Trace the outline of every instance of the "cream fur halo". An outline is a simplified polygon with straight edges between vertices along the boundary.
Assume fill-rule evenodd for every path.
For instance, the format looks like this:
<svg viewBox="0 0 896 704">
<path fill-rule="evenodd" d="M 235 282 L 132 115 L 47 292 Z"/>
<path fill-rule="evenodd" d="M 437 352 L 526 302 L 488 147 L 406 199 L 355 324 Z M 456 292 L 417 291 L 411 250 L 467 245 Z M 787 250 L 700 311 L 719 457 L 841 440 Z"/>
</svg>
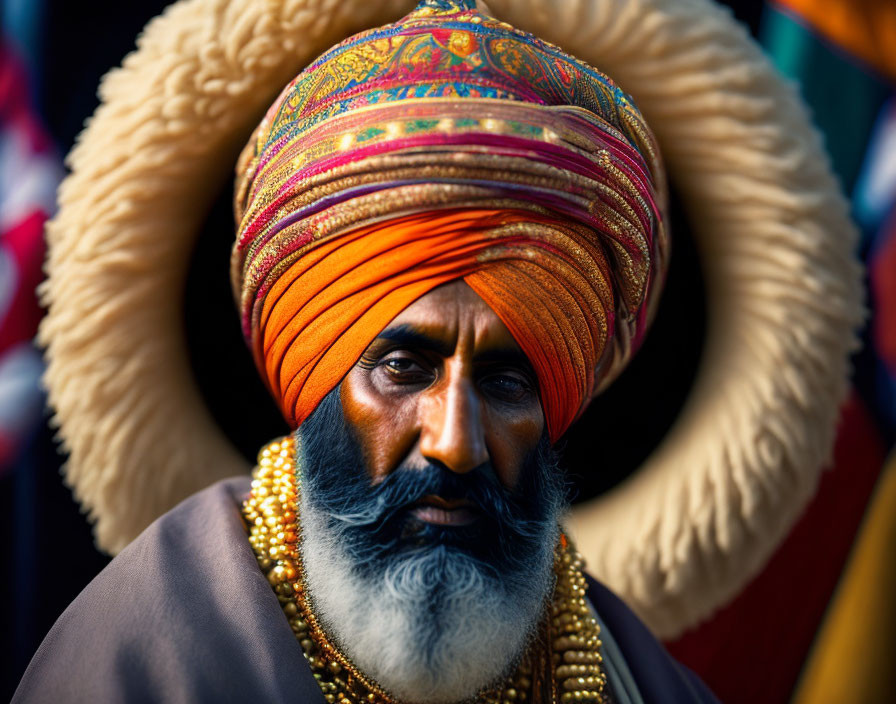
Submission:
<svg viewBox="0 0 896 704">
<path fill-rule="evenodd" d="M 570 524 L 592 571 L 630 604 L 659 636 L 674 636 L 725 603 L 759 570 L 809 500 L 830 455 L 839 406 L 848 388 L 848 359 L 862 315 L 860 269 L 853 255 L 856 233 L 817 136 L 798 97 L 727 11 L 704 0 L 488 0 L 490 13 L 556 44 L 611 75 L 634 98 L 657 135 L 668 169 L 688 212 L 706 278 L 709 328 L 700 370 L 684 410 L 662 444 L 629 481 L 572 513 Z M 412 0 L 179 0 L 148 25 L 135 51 L 101 83 L 101 104 L 69 157 L 70 174 L 60 189 L 60 210 L 48 227 L 48 278 L 40 290 L 49 311 L 39 332 L 49 359 L 45 382 L 69 459 L 65 477 L 94 522 L 98 546 L 116 553 L 158 516 L 192 493 L 223 477 L 247 472 L 246 463 L 215 424 L 192 377 L 181 321 L 186 268 L 205 213 L 258 119 L 283 85 L 319 53 L 349 34 L 394 20 L 411 9 Z"/>
</svg>

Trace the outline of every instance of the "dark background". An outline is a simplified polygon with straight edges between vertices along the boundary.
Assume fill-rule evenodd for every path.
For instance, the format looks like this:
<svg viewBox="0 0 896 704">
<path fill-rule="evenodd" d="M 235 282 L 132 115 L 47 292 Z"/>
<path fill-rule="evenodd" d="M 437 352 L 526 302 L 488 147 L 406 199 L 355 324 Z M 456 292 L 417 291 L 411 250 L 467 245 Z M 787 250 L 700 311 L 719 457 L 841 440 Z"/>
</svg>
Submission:
<svg viewBox="0 0 896 704">
<path fill-rule="evenodd" d="M 659 443 L 684 401 L 699 360 L 704 328 L 703 290 L 699 266 L 683 215 L 674 209 L 672 220 L 673 253 L 667 285 L 656 320 L 642 351 L 616 383 L 592 404 L 584 419 L 560 443 L 576 500 L 586 499 L 612 487 L 636 468 Z M 57 451 L 51 430 L 45 425 L 36 435 L 15 470 L 0 479 L 4 578 L 0 587 L 0 637 L 2 644 L 0 699 L 9 698 L 39 642 L 62 611 L 109 559 L 94 548 L 89 523 L 64 485 L 59 470 L 64 459 Z M 242 341 L 228 281 L 229 247 L 220 247 L 221 234 L 234 232 L 229 190 L 221 194 L 211 211 L 193 259 L 185 301 L 185 324 L 197 378 L 219 423 L 249 460 L 268 439 L 287 429 L 261 384 Z M 46 25 L 41 32 L 42 77 L 35 87 L 35 102 L 62 154 L 66 153 L 97 104 L 96 90 L 101 76 L 134 48 L 134 39 L 147 21 L 162 11 L 167 2 L 138 0 L 127 3 L 98 0 L 75 3 L 52 0 L 46 3 Z M 727 0 L 736 15 L 756 34 L 762 9 L 761 0 Z M 581 472 L 579 467 L 593 467 L 596 454 L 601 458 L 601 472 Z M 220 369 L 227 369 L 228 385 L 218 383 Z M 249 405 L 253 408 L 250 420 L 240 411 Z M 139 628 L 140 614 L 135 610 L 135 623 Z"/>
</svg>

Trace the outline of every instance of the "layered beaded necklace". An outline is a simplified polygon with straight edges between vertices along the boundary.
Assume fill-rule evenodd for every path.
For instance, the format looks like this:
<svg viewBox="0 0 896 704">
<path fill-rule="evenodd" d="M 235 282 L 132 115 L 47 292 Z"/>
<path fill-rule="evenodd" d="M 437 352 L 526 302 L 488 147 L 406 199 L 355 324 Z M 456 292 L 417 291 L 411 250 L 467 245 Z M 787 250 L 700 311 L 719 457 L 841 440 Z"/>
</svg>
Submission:
<svg viewBox="0 0 896 704">
<path fill-rule="evenodd" d="M 249 530 L 249 540 L 261 568 L 272 586 L 326 701 L 341 704 L 400 704 L 376 682 L 359 671 L 327 635 L 316 618 L 304 582 L 304 568 L 300 548 L 299 493 L 294 440 L 288 437 L 271 442 L 261 450 L 253 476 L 251 493 L 241 509 Z M 601 666 L 599 628 L 585 597 L 586 583 L 582 572 L 583 560 L 565 536 L 561 536 L 555 555 L 555 585 L 551 605 L 535 638 L 512 675 L 502 684 L 479 693 L 473 701 L 485 704 L 603 702 L 606 682 Z"/>
</svg>

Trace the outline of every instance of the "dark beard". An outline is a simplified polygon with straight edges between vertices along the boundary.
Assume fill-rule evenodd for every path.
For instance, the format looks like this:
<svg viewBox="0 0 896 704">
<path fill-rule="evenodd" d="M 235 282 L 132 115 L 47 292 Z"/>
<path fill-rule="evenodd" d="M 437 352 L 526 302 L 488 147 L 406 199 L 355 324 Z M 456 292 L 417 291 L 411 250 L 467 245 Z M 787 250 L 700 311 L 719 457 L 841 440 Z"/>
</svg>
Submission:
<svg viewBox="0 0 896 704">
<path fill-rule="evenodd" d="M 461 475 L 433 463 L 423 468 L 400 466 L 381 482 L 372 487 L 358 439 L 345 420 L 337 386 L 295 432 L 299 445 L 300 478 L 305 499 L 327 517 L 327 528 L 345 550 L 360 578 L 379 576 L 405 554 L 438 547 L 449 553 L 458 551 L 478 561 L 483 572 L 506 584 L 531 578 L 531 556 L 543 550 L 545 539 L 556 534 L 557 522 L 565 506 L 565 484 L 546 433 L 526 459 L 516 486 L 510 491 L 501 484 L 489 463 Z M 477 513 L 477 520 L 466 526 L 443 526 L 426 523 L 410 515 L 415 504 L 427 495 L 470 501 Z"/>
</svg>

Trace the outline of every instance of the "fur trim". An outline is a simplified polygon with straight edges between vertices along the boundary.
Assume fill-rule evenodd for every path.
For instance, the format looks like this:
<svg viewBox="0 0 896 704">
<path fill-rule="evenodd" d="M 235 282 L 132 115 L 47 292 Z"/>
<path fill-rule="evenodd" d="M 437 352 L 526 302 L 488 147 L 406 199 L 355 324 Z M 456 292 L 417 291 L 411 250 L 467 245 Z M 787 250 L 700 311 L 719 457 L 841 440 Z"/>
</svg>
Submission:
<svg viewBox="0 0 896 704">
<path fill-rule="evenodd" d="M 847 391 L 848 359 L 861 318 L 861 272 L 852 252 L 857 237 L 817 136 L 793 87 L 777 76 L 758 48 L 728 13 L 704 0 L 487 0 L 495 15 L 556 43 L 611 75 L 636 101 L 658 137 L 667 165 L 691 216 L 707 278 L 709 317 L 707 348 L 688 406 L 662 446 L 629 482 L 574 513 L 572 523 L 580 548 L 594 570 L 662 636 L 673 636 L 725 603 L 760 568 L 808 501 L 832 449 L 838 406 Z M 194 491 L 248 468 L 214 423 L 191 377 L 181 326 L 181 301 L 187 262 L 206 209 L 256 122 L 282 86 L 319 53 L 351 33 L 397 19 L 413 5 L 409 0 L 181 0 L 148 25 L 134 52 L 101 84 L 102 103 L 67 161 L 72 171 L 60 189 L 60 211 L 48 226 L 48 277 L 40 292 L 49 310 L 39 333 L 49 358 L 45 381 L 69 458 L 65 476 L 93 521 L 99 547 L 116 553 L 157 517 Z"/>
<path fill-rule="evenodd" d="M 39 332 L 47 351 L 46 384 L 65 448 L 70 452 L 65 477 L 94 524 L 97 545 L 117 553 L 155 519 L 187 496 L 222 478 L 250 470 L 216 426 L 192 378 L 182 330 L 182 299 L 187 263 L 208 206 L 230 173 L 240 148 L 280 89 L 318 54 L 347 35 L 400 17 L 410 6 L 409 0 L 297 0 L 280 2 L 189 0 L 175 3 L 146 27 L 134 52 L 104 78 L 99 90 L 102 102 L 66 161 L 72 172 L 59 189 L 59 212 L 47 228 L 49 252 L 41 298 L 49 310 Z"/>
</svg>

